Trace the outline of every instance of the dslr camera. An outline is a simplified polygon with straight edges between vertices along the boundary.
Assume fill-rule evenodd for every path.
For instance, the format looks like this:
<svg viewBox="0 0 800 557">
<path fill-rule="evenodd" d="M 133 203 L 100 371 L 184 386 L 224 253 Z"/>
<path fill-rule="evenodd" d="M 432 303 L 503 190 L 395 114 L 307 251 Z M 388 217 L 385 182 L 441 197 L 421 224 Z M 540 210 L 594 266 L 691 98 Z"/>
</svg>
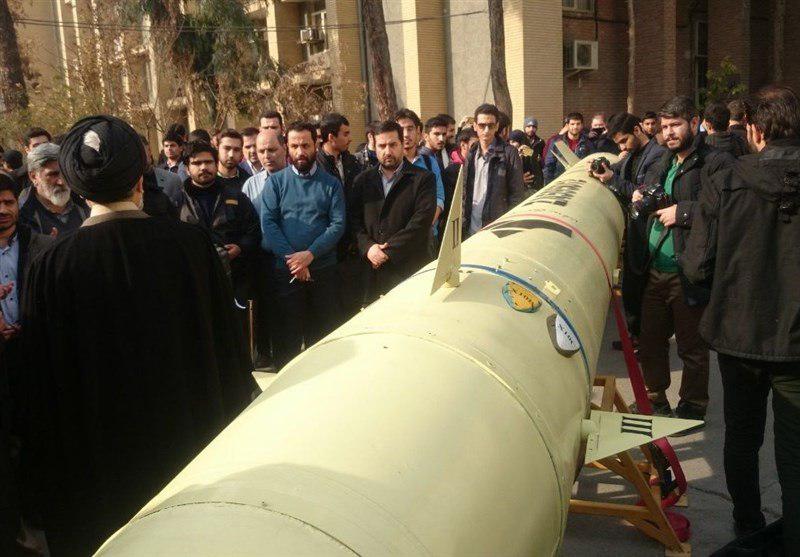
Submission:
<svg viewBox="0 0 800 557">
<path fill-rule="evenodd" d="M 640 215 L 648 215 L 660 209 L 668 207 L 673 203 L 670 195 L 665 190 L 662 184 L 658 183 L 647 186 L 642 192 L 643 198 L 630 204 L 630 215 L 632 219 L 638 219 Z"/>
<path fill-rule="evenodd" d="M 591 162 L 590 167 L 591 172 L 598 174 L 602 174 L 606 172 L 610 168 L 611 164 L 607 158 L 603 157 L 598 157 Z"/>
</svg>

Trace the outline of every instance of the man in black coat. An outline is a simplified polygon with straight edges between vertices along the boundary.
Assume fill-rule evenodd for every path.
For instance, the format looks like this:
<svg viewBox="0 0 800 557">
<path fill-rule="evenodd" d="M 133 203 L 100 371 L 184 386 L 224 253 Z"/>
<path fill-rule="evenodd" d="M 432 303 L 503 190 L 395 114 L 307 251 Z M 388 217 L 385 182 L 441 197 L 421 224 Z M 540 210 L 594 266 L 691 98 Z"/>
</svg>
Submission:
<svg viewBox="0 0 800 557">
<path fill-rule="evenodd" d="M 355 180 L 352 201 L 348 207 L 348 220 L 358 243 L 358 249 L 362 259 L 362 267 L 368 274 L 365 302 L 370 303 L 410 276 L 430 260 L 429 245 L 431 230 L 430 225 L 436 210 L 435 178 L 434 174 L 411 164 L 403 156 L 402 129 L 396 122 L 388 121 L 377 126 L 375 136 L 376 152 L 381 165 L 361 173 Z"/>
<path fill-rule="evenodd" d="M 755 153 L 740 158 L 735 164 L 716 174 L 701 193 L 690 237 L 681 260 L 686 277 L 700 285 L 713 281 L 710 300 L 700 324 L 700 335 L 717 351 L 723 387 L 725 426 L 724 465 L 737 534 L 743 535 L 765 526 L 759 487 L 759 450 L 763 442 L 768 398 L 771 389 L 774 418 L 775 453 L 783 504 L 783 545 L 787 556 L 800 547 L 800 286 L 800 142 L 800 98 L 788 87 L 769 86 L 757 94 L 748 115 L 748 140 Z"/>
<path fill-rule="evenodd" d="M 479 142 L 470 149 L 466 162 L 466 170 L 463 229 L 463 238 L 467 238 L 495 220 L 525 199 L 528 193 L 524 185 L 522 162 L 517 149 L 505 142 L 496 135 L 499 127 L 500 113 L 496 106 L 489 104 L 483 104 L 476 109 L 474 126 Z"/>
<path fill-rule="evenodd" d="M 669 150 L 650 169 L 645 179 L 646 185 L 661 184 L 668 200 L 653 212 L 642 211 L 639 218 L 646 221 L 641 254 L 644 260 L 636 262 L 635 267 L 644 271 L 641 307 L 640 356 L 644 377 L 656 413 L 669 415 L 672 411 L 665 393 L 670 384 L 669 339 L 675 334 L 678 353 L 684 364 L 680 390 L 680 400 L 676 409 L 679 418 L 704 420 L 708 399 L 709 349 L 698 333 L 698 325 L 709 296 L 708 288 L 688 283 L 679 262 L 679 256 L 683 253 L 692 224 L 698 197 L 707 177 L 734 160 L 729 154 L 711 149 L 697 135 L 699 116 L 692 100 L 686 97 L 675 97 L 662 106 L 660 113 L 662 131 Z M 641 201 L 643 194 L 638 189 L 632 197 L 633 202 Z"/>
<path fill-rule="evenodd" d="M 32 263 L 22 299 L 22 329 L 28 363 L 21 391 L 25 393 L 20 453 L 24 492 L 32 513 L 41 519 L 53 555 L 90 555 L 151 498 L 246 406 L 255 387 L 250 362 L 233 311 L 232 290 L 206 230 L 171 219 L 151 218 L 141 211 L 145 157 L 141 141 L 129 124 L 111 116 L 93 116 L 77 122 L 63 140 L 59 158 L 60 168 L 73 189 L 92 203 L 90 216 L 80 229 L 61 237 Z"/>
<path fill-rule="evenodd" d="M 703 112 L 703 126 L 706 130 L 707 134 L 704 142 L 709 146 L 719 150 L 727 152 L 737 158 L 748 153 L 747 140 L 740 135 L 729 130 L 730 111 L 724 103 L 718 102 L 708 103 Z"/>
<path fill-rule="evenodd" d="M 644 185 L 646 176 L 651 167 L 658 162 L 668 150 L 644 132 L 639 118 L 630 113 L 617 113 L 609 119 L 607 133 L 627 156 L 615 164 L 601 172 L 594 172 L 590 170 L 590 174 L 601 181 L 616 195 L 627 211 L 634 193 Z M 647 261 L 646 220 L 627 218 L 626 238 L 622 279 L 622 296 L 627 318 L 629 330 L 637 342 L 640 329 L 641 295 L 644 277 L 643 269 L 637 267 L 637 262 Z"/>
</svg>

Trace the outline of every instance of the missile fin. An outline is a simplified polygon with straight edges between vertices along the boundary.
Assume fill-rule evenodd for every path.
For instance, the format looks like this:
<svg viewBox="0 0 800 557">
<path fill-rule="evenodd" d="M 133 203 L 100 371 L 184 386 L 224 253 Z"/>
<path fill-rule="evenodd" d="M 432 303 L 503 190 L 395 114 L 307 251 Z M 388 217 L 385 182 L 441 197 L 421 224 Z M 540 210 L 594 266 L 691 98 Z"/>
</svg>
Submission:
<svg viewBox="0 0 800 557">
<path fill-rule="evenodd" d="M 629 414 L 592 410 L 589 421 L 594 422 L 594 427 L 584 428 L 587 433 L 585 460 L 585 464 L 611 456 L 632 448 L 644 445 L 658 439 L 701 425 L 701 421 L 635 414 Z"/>
<path fill-rule="evenodd" d="M 554 155 L 566 170 L 575 164 L 580 161 L 580 158 L 572 152 L 563 140 L 558 140 L 553 142 L 552 147 Z"/>
<path fill-rule="evenodd" d="M 459 270 L 461 263 L 462 224 L 463 189 L 466 176 L 466 164 L 463 164 L 459 173 L 445 229 L 441 239 L 441 243 L 434 277 L 430 294 L 434 294 L 443 284 L 456 288 L 460 283 Z"/>
</svg>

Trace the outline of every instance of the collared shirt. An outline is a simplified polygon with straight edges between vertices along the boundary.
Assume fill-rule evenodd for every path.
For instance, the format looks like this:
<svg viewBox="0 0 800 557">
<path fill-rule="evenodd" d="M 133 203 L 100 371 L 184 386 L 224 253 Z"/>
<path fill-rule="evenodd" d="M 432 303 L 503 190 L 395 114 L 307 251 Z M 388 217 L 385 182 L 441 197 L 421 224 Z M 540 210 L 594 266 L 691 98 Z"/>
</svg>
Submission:
<svg viewBox="0 0 800 557">
<path fill-rule="evenodd" d="M 344 177 L 345 175 L 341 153 L 335 160 L 336 167 L 339 174 L 340 179 L 344 184 Z"/>
<path fill-rule="evenodd" d="M 120 201 L 118 202 L 113 202 L 105 204 L 93 203 L 90 212 L 90 216 L 93 217 L 113 212 L 142 210 L 134 202 L 128 201 Z"/>
<path fill-rule="evenodd" d="M 293 164 L 289 164 L 292 170 L 296 175 L 300 176 L 307 177 L 311 176 L 315 174 L 317 169 L 317 165 L 314 161 L 311 168 L 307 173 L 303 173 L 298 170 Z"/>
<path fill-rule="evenodd" d="M 401 163 L 395 170 L 391 177 L 387 178 L 385 174 L 382 169 L 379 169 L 381 176 L 384 198 L 388 197 L 388 194 L 392 187 L 396 182 L 404 165 L 404 161 L 401 161 Z"/>
<path fill-rule="evenodd" d="M 0 300 L 0 309 L 7 324 L 12 325 L 17 324 L 19 317 L 19 305 L 17 283 L 17 279 L 19 255 L 19 247 L 18 234 L 16 233 L 8 239 L 8 246 L 0 249 L 0 283 L 3 284 L 13 283 L 12 289 L 5 299 Z"/>
<path fill-rule="evenodd" d="M 247 179 L 242 190 L 245 195 L 250 199 L 260 217 L 262 209 L 261 196 L 267 180 L 271 174 L 265 169 Z"/>
<path fill-rule="evenodd" d="M 491 145 L 484 155 L 479 145 L 475 155 L 475 176 L 474 180 L 469 235 L 477 233 L 482 227 L 482 215 L 488 189 L 489 155 L 492 149 Z"/>
</svg>

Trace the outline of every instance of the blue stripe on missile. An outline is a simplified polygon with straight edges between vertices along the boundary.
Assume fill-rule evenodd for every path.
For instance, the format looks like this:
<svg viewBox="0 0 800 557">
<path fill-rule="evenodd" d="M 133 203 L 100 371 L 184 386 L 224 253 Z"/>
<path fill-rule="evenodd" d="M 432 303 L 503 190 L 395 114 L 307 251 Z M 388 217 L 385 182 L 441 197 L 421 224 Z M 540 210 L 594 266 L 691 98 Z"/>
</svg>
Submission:
<svg viewBox="0 0 800 557">
<path fill-rule="evenodd" d="M 488 266 L 473 264 L 462 264 L 460 267 L 478 269 L 512 280 L 521 284 L 530 289 L 550 306 L 566 323 L 574 333 L 579 345 L 579 349 L 584 365 L 588 382 L 591 377 L 590 369 L 588 363 L 588 359 L 585 352 L 584 345 L 580 338 L 576 329 L 567 316 L 555 302 L 534 285 L 518 276 L 498 268 Z"/>
</svg>

